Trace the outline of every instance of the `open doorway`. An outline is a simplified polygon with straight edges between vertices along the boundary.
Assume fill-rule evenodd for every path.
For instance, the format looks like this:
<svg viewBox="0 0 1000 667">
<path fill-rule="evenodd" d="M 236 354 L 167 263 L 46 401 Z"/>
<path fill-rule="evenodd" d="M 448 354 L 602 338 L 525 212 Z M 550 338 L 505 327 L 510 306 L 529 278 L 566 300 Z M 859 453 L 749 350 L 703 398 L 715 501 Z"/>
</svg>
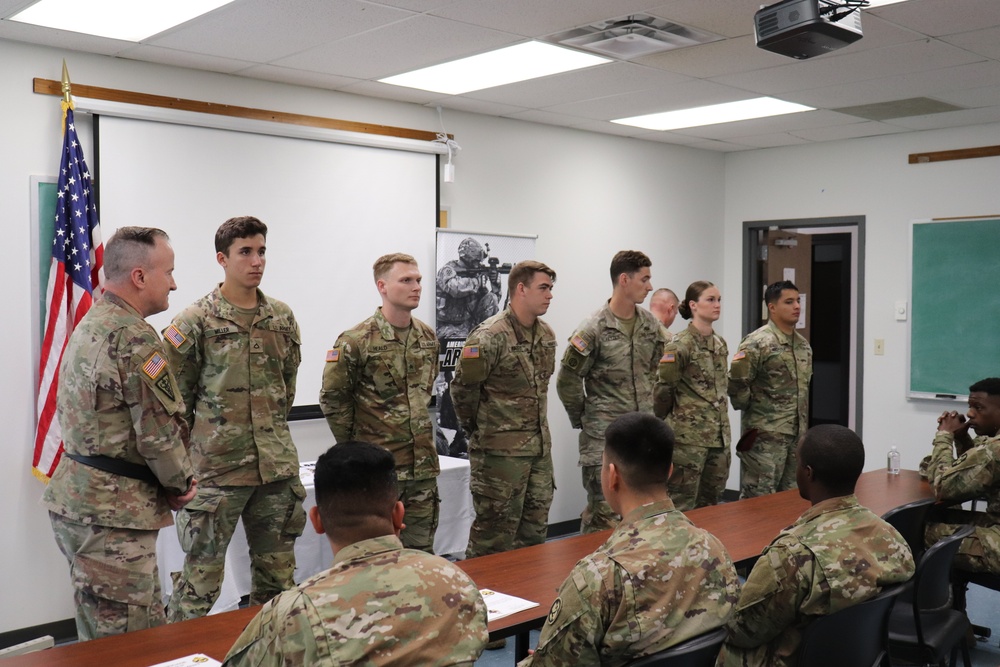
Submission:
<svg viewBox="0 0 1000 667">
<path fill-rule="evenodd" d="M 810 396 L 810 425 L 836 422 L 860 433 L 862 420 L 861 408 L 863 362 L 859 342 L 863 340 L 863 307 L 864 279 L 863 268 L 865 221 L 863 216 L 852 217 L 744 222 L 744 301 L 743 336 L 762 325 L 767 316 L 762 304 L 762 295 L 766 285 L 777 280 L 789 279 L 799 287 L 803 303 L 802 314 L 797 330 L 810 341 L 815 356 Z"/>
</svg>

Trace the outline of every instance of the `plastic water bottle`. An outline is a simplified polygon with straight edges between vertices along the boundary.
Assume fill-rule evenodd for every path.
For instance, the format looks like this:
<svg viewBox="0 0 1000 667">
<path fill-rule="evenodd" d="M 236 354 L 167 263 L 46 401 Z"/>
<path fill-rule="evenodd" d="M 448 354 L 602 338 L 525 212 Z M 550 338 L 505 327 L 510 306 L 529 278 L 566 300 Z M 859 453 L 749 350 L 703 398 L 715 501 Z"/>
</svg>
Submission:
<svg viewBox="0 0 1000 667">
<path fill-rule="evenodd" d="M 900 472 L 900 454 L 895 444 L 893 445 L 887 455 L 887 473 L 893 475 L 898 475 Z"/>
</svg>

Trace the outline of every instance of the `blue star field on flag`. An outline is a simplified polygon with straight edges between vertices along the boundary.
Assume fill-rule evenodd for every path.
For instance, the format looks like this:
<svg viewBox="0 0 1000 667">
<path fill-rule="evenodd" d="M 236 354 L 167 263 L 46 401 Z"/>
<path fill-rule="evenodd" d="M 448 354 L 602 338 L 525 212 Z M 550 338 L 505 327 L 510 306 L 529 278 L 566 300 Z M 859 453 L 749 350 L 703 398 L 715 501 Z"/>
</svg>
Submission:
<svg viewBox="0 0 1000 667">
<path fill-rule="evenodd" d="M 55 236 L 53 240 L 53 257 L 64 265 L 76 284 L 93 295 L 91 258 L 92 242 L 91 230 L 98 225 L 98 217 L 93 198 L 92 182 L 77 135 L 72 109 L 68 109 L 67 113 L 63 152 L 58 180 L 58 197 L 55 220 Z"/>
</svg>

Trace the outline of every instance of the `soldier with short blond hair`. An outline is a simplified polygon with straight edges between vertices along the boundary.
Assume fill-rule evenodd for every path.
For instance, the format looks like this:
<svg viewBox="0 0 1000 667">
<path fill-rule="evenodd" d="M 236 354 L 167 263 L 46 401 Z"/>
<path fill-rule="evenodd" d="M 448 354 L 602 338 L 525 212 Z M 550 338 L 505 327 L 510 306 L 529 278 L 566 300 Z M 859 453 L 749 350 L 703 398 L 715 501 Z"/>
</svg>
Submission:
<svg viewBox="0 0 1000 667">
<path fill-rule="evenodd" d="M 400 498 L 407 508 L 407 522 L 401 536 L 404 546 L 432 552 L 440 505 L 436 479 L 440 469 L 428 406 L 437 369 L 438 343 L 432 329 L 411 315 L 420 303 L 422 277 L 415 258 L 402 252 L 381 256 L 373 265 L 373 275 L 382 303 L 373 316 L 340 334 L 333 348 L 327 352 L 319 403 L 336 441 L 363 440 L 385 447 L 394 455 L 400 486 Z"/>
</svg>

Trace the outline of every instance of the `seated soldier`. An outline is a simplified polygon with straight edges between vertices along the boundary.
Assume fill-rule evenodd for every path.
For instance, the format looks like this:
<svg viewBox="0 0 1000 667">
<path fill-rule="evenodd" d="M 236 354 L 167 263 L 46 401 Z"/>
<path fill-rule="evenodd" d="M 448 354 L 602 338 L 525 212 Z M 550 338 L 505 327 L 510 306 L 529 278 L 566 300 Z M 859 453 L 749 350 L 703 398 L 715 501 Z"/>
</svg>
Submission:
<svg viewBox="0 0 1000 667">
<path fill-rule="evenodd" d="M 603 492 L 612 509 L 623 517 L 606 542 L 597 551 L 579 561 L 561 587 L 541 632 L 537 649 L 520 666 L 559 665 L 625 665 L 639 657 L 651 654 L 726 624 L 738 595 L 738 580 L 731 559 L 719 540 L 709 533 L 694 526 L 673 504 L 666 492 L 666 482 L 670 473 L 674 439 L 670 426 L 652 414 L 632 412 L 617 418 L 606 430 L 601 475 Z"/>
<path fill-rule="evenodd" d="M 938 430 L 933 441 L 933 452 L 921 467 L 940 501 L 963 501 L 978 498 L 987 498 L 986 512 L 947 511 L 946 523 L 929 524 L 927 531 L 928 545 L 953 532 L 959 527 L 952 523 L 972 523 L 975 527 L 974 532 L 963 540 L 954 560 L 954 567 L 968 571 L 1000 574 L 1000 429 L 1000 378 L 988 378 L 971 385 L 967 418 L 956 411 L 946 411 L 938 420 Z M 968 434 L 971 427 L 978 435 L 974 439 Z"/>
<path fill-rule="evenodd" d="M 914 563 L 909 547 L 898 531 L 859 503 L 853 492 L 864 465 L 865 449 L 858 435 L 843 426 L 826 424 L 810 428 L 797 446 L 797 482 L 800 495 L 812 504 L 793 525 L 781 532 L 764 551 L 745 582 L 734 617 L 729 624 L 730 634 L 721 651 L 716 667 L 791 667 L 798 664 L 798 652 L 804 630 L 815 617 L 831 614 L 874 597 L 885 586 L 907 581 L 914 573 Z"/>
<path fill-rule="evenodd" d="M 472 665 L 488 640 L 486 609 L 476 586 L 463 571 L 442 558 L 403 547 L 398 535 L 403 527 L 404 508 L 399 499 L 394 458 L 388 449 L 357 441 L 336 444 L 317 460 L 315 475 L 316 507 L 311 508 L 309 515 L 316 532 L 327 534 L 335 555 L 332 567 L 268 602 L 252 620 L 231 649 L 224 664 L 228 666 L 295 666 L 324 667 L 343 664 L 386 665 Z"/>
</svg>

